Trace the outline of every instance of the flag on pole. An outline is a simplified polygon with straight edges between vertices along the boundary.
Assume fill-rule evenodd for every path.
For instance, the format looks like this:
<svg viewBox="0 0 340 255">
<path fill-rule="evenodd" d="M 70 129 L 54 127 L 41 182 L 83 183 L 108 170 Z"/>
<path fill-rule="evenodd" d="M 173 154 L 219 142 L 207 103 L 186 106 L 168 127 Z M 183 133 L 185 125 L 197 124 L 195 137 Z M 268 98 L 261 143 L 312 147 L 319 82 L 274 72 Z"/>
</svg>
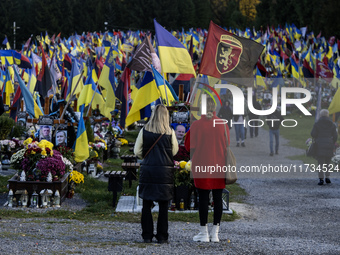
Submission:
<svg viewBox="0 0 340 255">
<path fill-rule="evenodd" d="M 42 96 L 42 100 L 41 101 L 43 105 L 44 103 L 44 99 L 50 95 L 51 94 L 52 82 L 50 70 L 48 66 L 47 62 L 43 48 L 42 49 L 42 67 L 38 75 L 35 91 L 38 91 L 41 96 Z"/>
<path fill-rule="evenodd" d="M 334 76 L 332 71 L 326 64 L 321 61 L 320 62 L 317 58 L 316 63 L 316 76 L 317 78 L 321 78 L 330 83 L 332 81 L 333 77 Z"/>
<path fill-rule="evenodd" d="M 85 127 L 84 119 L 83 118 L 83 109 L 82 107 L 81 113 L 80 120 L 79 120 L 77 133 L 75 145 L 74 149 L 75 159 L 76 162 L 82 162 L 86 160 L 89 156 L 89 152 L 88 139 Z"/>
<path fill-rule="evenodd" d="M 140 87 L 139 88 L 136 95 L 135 100 L 132 105 L 131 109 L 127 117 L 126 118 L 126 126 L 128 126 L 134 123 L 134 122 L 151 116 L 151 103 L 159 99 L 160 95 L 160 94 L 157 88 L 155 81 L 151 72 L 147 71 L 144 76 L 143 80 Z"/>
<path fill-rule="evenodd" d="M 146 71 L 151 71 L 151 64 L 150 66 L 151 60 L 151 51 L 149 47 L 148 39 L 147 35 L 143 41 L 138 47 L 133 55 L 131 61 L 126 65 L 129 69 L 141 72 Z"/>
<path fill-rule="evenodd" d="M 18 72 L 15 67 L 14 70 L 14 71 L 20 87 L 22 95 L 23 96 L 26 107 L 26 111 L 29 113 L 32 118 L 38 118 L 43 115 L 42 111 L 34 100 L 33 97 L 26 86 L 18 73 Z"/>
<path fill-rule="evenodd" d="M 163 76 L 152 66 L 152 69 L 155 81 L 159 90 L 161 94 L 162 99 L 166 101 L 166 95 L 168 98 L 168 102 L 169 100 L 170 106 L 172 101 L 178 101 L 178 97 L 170 84 L 164 79 L 163 80 Z M 164 82 L 165 80 L 165 84 L 164 86 Z M 165 93 L 165 89 L 166 87 L 166 91 Z"/>
<path fill-rule="evenodd" d="M 335 113 L 340 112 L 340 89 L 338 88 L 332 100 L 328 109 L 330 115 Z"/>
<path fill-rule="evenodd" d="M 106 107 L 111 109 L 112 112 L 115 108 L 116 97 L 115 96 L 115 60 L 114 51 L 112 47 L 111 47 L 108 54 L 100 76 L 99 79 L 98 84 L 103 87 L 106 91 L 106 104 L 105 102 Z M 92 74 L 92 69 L 91 72 Z"/>
<path fill-rule="evenodd" d="M 200 74 L 204 74 L 232 82 L 237 84 L 244 85 L 251 87 L 254 85 L 254 78 L 253 71 L 258 60 L 264 48 L 264 46 L 250 39 L 242 38 L 235 35 L 227 31 L 215 24 L 211 21 L 210 24 L 206 43 L 203 54 L 199 72 Z"/>
<path fill-rule="evenodd" d="M 196 75 L 196 73 L 193 67 L 192 61 L 189 53 L 182 43 L 169 32 L 164 28 L 154 19 L 154 23 L 158 45 L 158 51 L 160 59 L 163 74 L 164 73 L 187 73 L 191 74 Z"/>
<path fill-rule="evenodd" d="M 121 127 L 125 128 L 125 121 L 129 111 L 129 100 L 128 96 L 130 88 L 130 80 L 131 70 L 127 67 L 126 66 L 122 75 L 117 88 L 116 91 L 116 96 L 121 102 L 121 108 L 120 123 Z"/>
</svg>

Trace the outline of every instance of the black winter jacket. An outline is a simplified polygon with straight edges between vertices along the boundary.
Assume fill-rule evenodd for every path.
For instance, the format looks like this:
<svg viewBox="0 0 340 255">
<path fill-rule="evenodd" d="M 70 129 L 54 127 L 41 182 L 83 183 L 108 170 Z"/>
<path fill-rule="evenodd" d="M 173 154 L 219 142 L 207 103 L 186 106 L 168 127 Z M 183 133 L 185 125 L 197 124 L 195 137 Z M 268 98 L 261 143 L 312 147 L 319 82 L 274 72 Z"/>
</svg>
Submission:
<svg viewBox="0 0 340 255">
<path fill-rule="evenodd" d="M 320 119 L 315 123 L 311 132 L 311 135 L 315 140 L 317 147 L 317 157 L 332 157 L 333 155 L 334 145 L 337 140 L 338 135 L 337 134 L 336 127 L 335 125 L 329 117 L 320 117 Z"/>
<path fill-rule="evenodd" d="M 172 150 L 171 135 L 164 134 L 162 137 L 144 159 L 145 154 L 158 138 L 161 135 L 144 130 L 143 131 L 143 160 L 140 167 L 139 188 L 139 195 L 142 199 L 156 201 L 167 201 L 173 198 L 174 184 L 174 164 Z"/>
</svg>

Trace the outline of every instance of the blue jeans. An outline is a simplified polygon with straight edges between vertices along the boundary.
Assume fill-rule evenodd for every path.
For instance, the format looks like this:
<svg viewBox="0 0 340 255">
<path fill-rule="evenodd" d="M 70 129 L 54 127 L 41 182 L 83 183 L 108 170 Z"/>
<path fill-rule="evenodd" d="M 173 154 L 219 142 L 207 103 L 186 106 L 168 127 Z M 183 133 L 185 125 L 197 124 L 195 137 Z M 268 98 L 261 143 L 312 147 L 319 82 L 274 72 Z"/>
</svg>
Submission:
<svg viewBox="0 0 340 255">
<path fill-rule="evenodd" d="M 244 143 L 244 137 L 245 133 L 243 124 L 235 124 L 234 127 L 235 125 L 236 139 L 236 140 L 238 144 L 240 139 L 242 143 L 243 141 Z"/>
<path fill-rule="evenodd" d="M 278 152 L 279 146 L 279 129 L 275 130 L 273 130 L 269 129 L 270 143 L 270 153 L 274 153 L 273 145 L 274 143 L 274 136 L 275 138 L 275 152 Z"/>
</svg>

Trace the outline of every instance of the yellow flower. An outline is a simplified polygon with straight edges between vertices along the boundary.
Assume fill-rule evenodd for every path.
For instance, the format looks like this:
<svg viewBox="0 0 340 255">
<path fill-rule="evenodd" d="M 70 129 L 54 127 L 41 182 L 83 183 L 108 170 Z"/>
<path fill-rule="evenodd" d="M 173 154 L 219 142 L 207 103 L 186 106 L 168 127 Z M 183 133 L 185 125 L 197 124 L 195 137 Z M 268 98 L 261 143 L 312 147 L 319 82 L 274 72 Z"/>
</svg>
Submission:
<svg viewBox="0 0 340 255">
<path fill-rule="evenodd" d="M 185 168 L 185 165 L 188 163 L 185 161 L 180 161 L 179 164 L 181 169 Z"/>
<path fill-rule="evenodd" d="M 41 155 L 43 156 L 47 156 L 46 150 L 42 150 Z"/>
<path fill-rule="evenodd" d="M 31 154 L 35 154 L 37 153 L 33 150 L 32 149 Z"/>
<path fill-rule="evenodd" d="M 191 171 L 191 160 L 190 160 L 186 163 L 185 168 L 187 171 Z"/>
<path fill-rule="evenodd" d="M 75 170 L 74 170 L 70 173 L 69 182 L 73 181 L 77 184 L 82 183 L 84 183 L 84 175 L 81 173 Z"/>
<path fill-rule="evenodd" d="M 30 144 L 33 140 L 32 138 L 29 138 L 25 140 L 23 144 L 27 147 L 29 143 Z"/>
</svg>

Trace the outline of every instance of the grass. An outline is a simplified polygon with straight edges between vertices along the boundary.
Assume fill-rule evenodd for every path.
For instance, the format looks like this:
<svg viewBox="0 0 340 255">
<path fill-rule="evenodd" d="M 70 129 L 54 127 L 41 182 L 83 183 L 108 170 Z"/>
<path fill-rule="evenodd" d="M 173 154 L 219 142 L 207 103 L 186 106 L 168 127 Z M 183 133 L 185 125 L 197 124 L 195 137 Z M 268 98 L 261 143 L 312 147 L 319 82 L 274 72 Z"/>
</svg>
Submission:
<svg viewBox="0 0 340 255">
<path fill-rule="evenodd" d="M 108 184 L 97 179 L 95 179 L 85 175 L 85 183 L 76 185 L 76 193 L 80 194 L 82 199 L 86 200 L 88 202 L 88 206 L 82 210 L 75 212 L 68 211 L 61 209 L 48 211 L 44 213 L 39 212 L 30 212 L 23 210 L 14 210 L 0 209 L 0 218 L 38 218 L 71 219 L 78 220 L 86 222 L 96 220 L 115 221 L 136 223 L 140 223 L 141 213 L 126 213 L 114 212 L 112 205 L 112 192 L 107 191 Z M 169 221 L 178 221 L 199 223 L 199 218 L 198 213 L 169 213 Z M 247 194 L 238 184 L 234 184 L 227 187 L 230 193 L 230 202 L 243 202 Z M 123 195 L 135 196 L 138 183 L 138 181 L 132 181 L 132 185 L 130 188 L 128 181 L 123 181 L 123 191 L 118 194 L 118 198 Z M 124 160 L 109 158 L 104 165 L 104 172 L 113 170 L 118 171 L 122 170 L 121 165 Z M 7 181 L 12 177 L 4 177 L 0 176 L 0 193 L 7 193 Z M 126 133 L 125 138 L 130 142 L 134 143 L 139 131 L 130 131 Z M 232 221 L 240 217 L 234 212 L 232 215 L 223 214 L 222 221 Z M 130 154 L 128 145 L 126 145 L 121 148 L 121 154 Z M 213 213 L 209 213 L 209 221 L 212 221 Z M 153 214 L 155 220 L 157 219 L 158 213 Z"/>
<path fill-rule="evenodd" d="M 7 187 L 8 181 L 11 177 L 5 176 L 0 176 L 0 194 L 7 193 L 8 191 Z"/>
</svg>

